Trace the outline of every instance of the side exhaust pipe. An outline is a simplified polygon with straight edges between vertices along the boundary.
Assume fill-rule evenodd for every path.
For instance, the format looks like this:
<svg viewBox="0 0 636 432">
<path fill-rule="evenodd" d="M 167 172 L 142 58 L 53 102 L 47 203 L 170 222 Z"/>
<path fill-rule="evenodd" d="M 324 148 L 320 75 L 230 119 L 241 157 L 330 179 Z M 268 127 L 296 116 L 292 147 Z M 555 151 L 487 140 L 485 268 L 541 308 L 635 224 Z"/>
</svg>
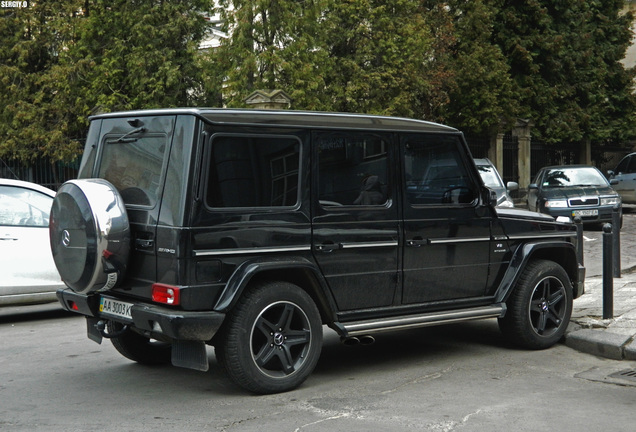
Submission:
<svg viewBox="0 0 636 432">
<path fill-rule="evenodd" d="M 352 346 L 357 345 L 360 343 L 360 339 L 359 339 L 356 337 L 341 337 L 341 343 L 342 343 L 347 346 Z"/>
<path fill-rule="evenodd" d="M 375 338 L 373 336 L 369 335 L 362 335 L 364 336 L 356 337 L 341 337 L 341 341 L 344 345 L 348 346 L 352 346 L 360 344 L 361 345 L 370 345 L 374 343 L 375 342 Z"/>
<path fill-rule="evenodd" d="M 373 336 L 369 335 L 363 335 L 365 336 L 360 336 L 359 339 L 361 345 L 372 345 L 374 342 L 375 344 L 375 339 Z"/>
</svg>

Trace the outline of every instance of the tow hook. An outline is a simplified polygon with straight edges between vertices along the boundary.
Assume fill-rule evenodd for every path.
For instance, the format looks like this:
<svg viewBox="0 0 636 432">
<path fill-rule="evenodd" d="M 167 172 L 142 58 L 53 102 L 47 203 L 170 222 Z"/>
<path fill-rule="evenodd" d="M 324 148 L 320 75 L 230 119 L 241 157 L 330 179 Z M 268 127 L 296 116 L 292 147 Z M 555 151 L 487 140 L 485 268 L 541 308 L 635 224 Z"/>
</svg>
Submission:
<svg viewBox="0 0 636 432">
<path fill-rule="evenodd" d="M 98 330 L 102 337 L 109 339 L 111 338 L 115 338 L 121 336 L 128 331 L 128 325 L 124 325 L 122 329 L 115 332 L 110 333 L 106 332 L 106 329 L 107 321 L 103 320 L 101 320 L 97 322 L 95 326 L 97 330 Z"/>
</svg>

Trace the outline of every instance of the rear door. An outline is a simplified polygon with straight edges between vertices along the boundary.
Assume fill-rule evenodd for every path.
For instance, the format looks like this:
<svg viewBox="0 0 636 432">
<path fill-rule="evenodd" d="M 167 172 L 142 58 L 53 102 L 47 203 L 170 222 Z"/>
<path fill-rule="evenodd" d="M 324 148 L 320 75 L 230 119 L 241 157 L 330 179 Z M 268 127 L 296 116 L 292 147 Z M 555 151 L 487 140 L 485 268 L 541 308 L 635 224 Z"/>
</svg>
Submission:
<svg viewBox="0 0 636 432">
<path fill-rule="evenodd" d="M 339 310 L 345 311 L 394 305 L 398 279 L 399 259 L 398 238 L 399 233 L 398 210 L 394 190 L 396 172 L 390 134 L 358 132 L 314 132 L 312 138 L 314 150 L 314 196 L 312 249 L 315 257 L 328 283 Z"/>
<path fill-rule="evenodd" d="M 149 295 L 149 286 L 157 280 L 156 232 L 161 200 L 164 190 L 165 175 L 176 118 L 176 116 L 164 116 L 135 117 L 125 118 L 105 118 L 102 123 L 100 151 L 97 162 L 95 176 L 108 180 L 117 188 L 125 203 L 130 224 L 132 241 L 130 259 L 127 271 L 127 278 L 133 287 L 137 287 L 142 291 L 133 291 L 133 293 L 145 296 Z"/>
<path fill-rule="evenodd" d="M 404 271 L 402 300 L 404 304 L 426 303 L 460 299 L 473 299 L 485 295 L 489 266 L 490 228 L 493 218 L 492 209 L 479 205 L 479 183 L 475 169 L 470 166 L 466 151 L 459 135 L 425 134 L 407 134 L 401 138 L 401 149 L 403 157 L 403 184 L 405 195 L 403 210 L 404 220 Z"/>
<path fill-rule="evenodd" d="M 29 295 L 41 293 L 51 293 L 64 286 L 55 266 L 49 245 L 49 234 L 48 230 L 49 214 L 53 198 L 39 191 L 20 186 L 8 185 L 0 185 L 0 275 L 0 305 L 19 301 L 16 295 L 26 295 L 22 301 L 29 302 Z M 38 296 L 33 296 L 34 301 L 38 300 Z"/>
</svg>

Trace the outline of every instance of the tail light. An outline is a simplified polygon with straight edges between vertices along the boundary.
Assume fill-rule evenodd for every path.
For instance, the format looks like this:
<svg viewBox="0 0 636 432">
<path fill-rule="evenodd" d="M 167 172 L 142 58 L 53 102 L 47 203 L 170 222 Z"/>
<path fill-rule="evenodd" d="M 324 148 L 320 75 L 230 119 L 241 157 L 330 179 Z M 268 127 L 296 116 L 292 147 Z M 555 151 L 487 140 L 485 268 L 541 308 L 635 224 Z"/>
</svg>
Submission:
<svg viewBox="0 0 636 432">
<path fill-rule="evenodd" d="M 155 302 L 164 304 L 169 305 L 180 305 L 180 288 L 178 287 L 162 284 L 157 283 L 152 285 L 152 300 Z"/>
</svg>

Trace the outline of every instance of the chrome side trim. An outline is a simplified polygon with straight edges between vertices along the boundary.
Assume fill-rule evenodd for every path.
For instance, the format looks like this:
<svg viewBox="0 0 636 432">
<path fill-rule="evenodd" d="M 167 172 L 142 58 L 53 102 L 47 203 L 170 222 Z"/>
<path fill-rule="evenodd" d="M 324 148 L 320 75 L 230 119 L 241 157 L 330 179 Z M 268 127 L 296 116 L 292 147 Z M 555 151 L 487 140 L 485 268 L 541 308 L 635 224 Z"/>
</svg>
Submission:
<svg viewBox="0 0 636 432">
<path fill-rule="evenodd" d="M 351 336 L 395 330 L 438 325 L 477 319 L 503 317 L 506 311 L 506 307 L 504 303 L 501 303 L 488 306 L 466 309 L 396 317 L 373 320 L 367 320 L 348 323 L 341 323 L 342 328 L 346 331 L 346 336 Z"/>
<path fill-rule="evenodd" d="M 459 243 L 476 242 L 491 241 L 491 237 L 471 237 L 467 238 L 443 238 L 429 239 L 427 240 L 428 244 L 444 244 Z"/>
<path fill-rule="evenodd" d="M 368 248 L 379 247 L 398 247 L 398 241 L 381 241 L 379 242 L 369 242 L 347 243 L 340 243 L 342 249 Z"/>
<path fill-rule="evenodd" d="M 577 235 L 576 231 L 568 231 L 566 232 L 545 232 L 538 234 L 535 233 L 522 235 L 512 235 L 508 237 L 511 240 L 518 240 L 539 239 L 543 239 L 547 237 L 576 237 Z"/>
<path fill-rule="evenodd" d="M 196 257 L 201 256 L 212 256 L 231 255 L 254 254 L 262 254 L 286 252 L 311 251 L 310 245 L 304 245 L 302 246 L 276 247 L 250 248 L 228 249 L 200 250 L 194 250 L 192 254 Z"/>
</svg>

